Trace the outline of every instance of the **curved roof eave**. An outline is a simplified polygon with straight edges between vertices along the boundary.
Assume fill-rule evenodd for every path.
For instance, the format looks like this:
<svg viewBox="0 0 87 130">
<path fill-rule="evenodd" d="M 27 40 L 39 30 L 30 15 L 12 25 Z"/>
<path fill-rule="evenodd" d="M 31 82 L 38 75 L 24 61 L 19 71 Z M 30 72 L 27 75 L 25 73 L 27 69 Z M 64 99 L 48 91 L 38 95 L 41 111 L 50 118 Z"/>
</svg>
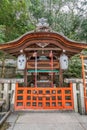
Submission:
<svg viewBox="0 0 87 130">
<path fill-rule="evenodd" d="M 64 46 L 68 48 L 68 47 L 71 48 L 75 48 L 76 50 L 76 47 L 79 51 L 80 52 L 84 49 L 86 49 L 87 48 L 87 44 L 86 43 L 78 42 L 74 41 L 69 39 L 63 35 L 59 34 L 61 33 L 53 32 L 40 32 L 30 31 L 32 32 L 28 32 L 17 39 L 6 43 L 5 44 L 1 44 L 0 46 L 0 50 L 6 51 L 10 49 L 10 50 L 16 48 L 18 48 L 22 45 L 26 44 L 26 41 L 30 42 L 31 41 L 35 40 L 36 38 L 39 42 L 40 38 L 41 40 L 48 39 L 50 43 L 51 40 L 56 40 L 61 42 L 60 45 L 62 42 L 63 46 Z"/>
<path fill-rule="evenodd" d="M 71 42 L 77 43 L 80 44 L 87 44 L 87 43 L 86 43 L 82 41 L 78 41 L 80 42 L 70 39 L 67 37 L 62 33 L 56 32 L 57 31 L 52 31 L 52 32 L 62 36 L 63 37 L 67 40 Z"/>
<path fill-rule="evenodd" d="M 35 32 L 34 30 L 27 32 L 19 37 L 11 41 L 1 44 L 1 45 L 8 44 L 19 41 L 21 39 L 27 35 L 32 33 L 38 33 L 38 32 Z M 74 40 L 70 39 L 61 33 L 59 33 L 55 31 L 51 31 L 50 33 L 52 33 L 57 34 L 65 39 L 70 42 L 81 44 L 87 44 L 87 43 L 83 42 L 78 42 Z M 39 32 L 40 33 L 44 33 L 43 32 Z M 48 33 L 49 33 L 49 32 L 48 31 Z"/>
</svg>

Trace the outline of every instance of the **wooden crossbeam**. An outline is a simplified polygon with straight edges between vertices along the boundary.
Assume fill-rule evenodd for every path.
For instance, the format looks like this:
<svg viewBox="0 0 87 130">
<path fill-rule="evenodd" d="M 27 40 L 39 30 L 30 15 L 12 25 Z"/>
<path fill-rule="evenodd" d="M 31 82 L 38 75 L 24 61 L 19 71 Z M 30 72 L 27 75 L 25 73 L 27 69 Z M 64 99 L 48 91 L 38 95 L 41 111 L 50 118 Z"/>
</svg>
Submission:
<svg viewBox="0 0 87 130">
<path fill-rule="evenodd" d="M 30 51 L 34 50 L 32 51 L 37 50 L 47 50 L 45 51 L 49 50 L 47 51 L 52 50 L 58 51 L 56 50 L 63 50 L 60 48 L 25 48 L 24 51 Z"/>
</svg>

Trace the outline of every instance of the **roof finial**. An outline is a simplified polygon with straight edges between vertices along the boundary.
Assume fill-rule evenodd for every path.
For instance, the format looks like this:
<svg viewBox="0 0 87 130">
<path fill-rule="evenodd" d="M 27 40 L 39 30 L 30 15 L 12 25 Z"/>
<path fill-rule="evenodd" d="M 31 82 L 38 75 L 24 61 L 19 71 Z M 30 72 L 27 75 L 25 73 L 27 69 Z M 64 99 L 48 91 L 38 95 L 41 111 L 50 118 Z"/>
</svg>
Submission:
<svg viewBox="0 0 87 130">
<path fill-rule="evenodd" d="M 38 23 L 36 26 L 37 26 L 36 31 L 46 31 L 46 32 L 50 31 L 49 24 L 47 23 L 47 19 L 46 19 L 42 17 L 43 18 L 38 19 L 39 22 Z"/>
</svg>

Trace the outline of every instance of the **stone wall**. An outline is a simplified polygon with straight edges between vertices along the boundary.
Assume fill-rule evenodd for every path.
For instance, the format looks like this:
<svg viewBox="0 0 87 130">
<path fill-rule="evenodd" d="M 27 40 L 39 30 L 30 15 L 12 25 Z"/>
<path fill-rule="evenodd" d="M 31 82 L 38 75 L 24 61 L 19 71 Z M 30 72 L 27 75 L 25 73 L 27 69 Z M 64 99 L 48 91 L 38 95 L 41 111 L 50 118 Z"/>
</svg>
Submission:
<svg viewBox="0 0 87 130">
<path fill-rule="evenodd" d="M 3 64 L 1 60 L 0 61 L 0 77 L 2 77 L 2 71 L 4 67 L 4 74 L 5 72 L 4 77 L 5 78 L 14 78 L 16 75 L 16 60 L 10 59 L 6 59 L 4 62 L 4 66 L 3 68 Z"/>
<path fill-rule="evenodd" d="M 5 71 L 4 69 L 5 73 L 4 78 L 14 78 L 16 75 L 16 67 L 9 66 L 5 66 Z M 2 66 L 0 66 L 0 77 L 2 77 Z"/>
</svg>

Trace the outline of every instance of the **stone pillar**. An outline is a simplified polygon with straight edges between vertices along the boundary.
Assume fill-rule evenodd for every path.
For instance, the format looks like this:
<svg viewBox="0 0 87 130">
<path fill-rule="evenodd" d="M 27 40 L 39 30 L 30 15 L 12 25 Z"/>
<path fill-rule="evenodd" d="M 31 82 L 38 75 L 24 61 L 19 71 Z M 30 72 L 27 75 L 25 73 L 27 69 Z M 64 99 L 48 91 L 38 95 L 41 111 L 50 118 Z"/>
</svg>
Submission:
<svg viewBox="0 0 87 130">
<path fill-rule="evenodd" d="M 9 106 L 9 84 L 8 83 L 4 83 L 3 98 L 5 101 L 6 102 L 5 109 L 8 110 Z"/>
<path fill-rule="evenodd" d="M 74 106 L 74 111 L 77 112 L 78 112 L 78 107 L 77 96 L 76 83 L 73 83 L 73 94 Z"/>
<path fill-rule="evenodd" d="M 80 83 L 79 86 L 80 96 L 80 100 L 79 98 L 80 102 L 80 114 L 85 114 L 85 108 L 84 95 L 84 88 L 82 83 Z"/>
<path fill-rule="evenodd" d="M 11 111 L 14 111 L 15 97 L 15 95 L 16 83 L 12 83 L 11 86 L 12 90 L 11 91 L 11 98 L 10 101 L 11 99 L 10 103 L 11 101 L 10 107 Z"/>
<path fill-rule="evenodd" d="M 1 90 L 2 92 L 2 83 L 0 83 L 0 98 L 2 98 L 2 97 L 1 94 L 2 96 Z"/>
</svg>

